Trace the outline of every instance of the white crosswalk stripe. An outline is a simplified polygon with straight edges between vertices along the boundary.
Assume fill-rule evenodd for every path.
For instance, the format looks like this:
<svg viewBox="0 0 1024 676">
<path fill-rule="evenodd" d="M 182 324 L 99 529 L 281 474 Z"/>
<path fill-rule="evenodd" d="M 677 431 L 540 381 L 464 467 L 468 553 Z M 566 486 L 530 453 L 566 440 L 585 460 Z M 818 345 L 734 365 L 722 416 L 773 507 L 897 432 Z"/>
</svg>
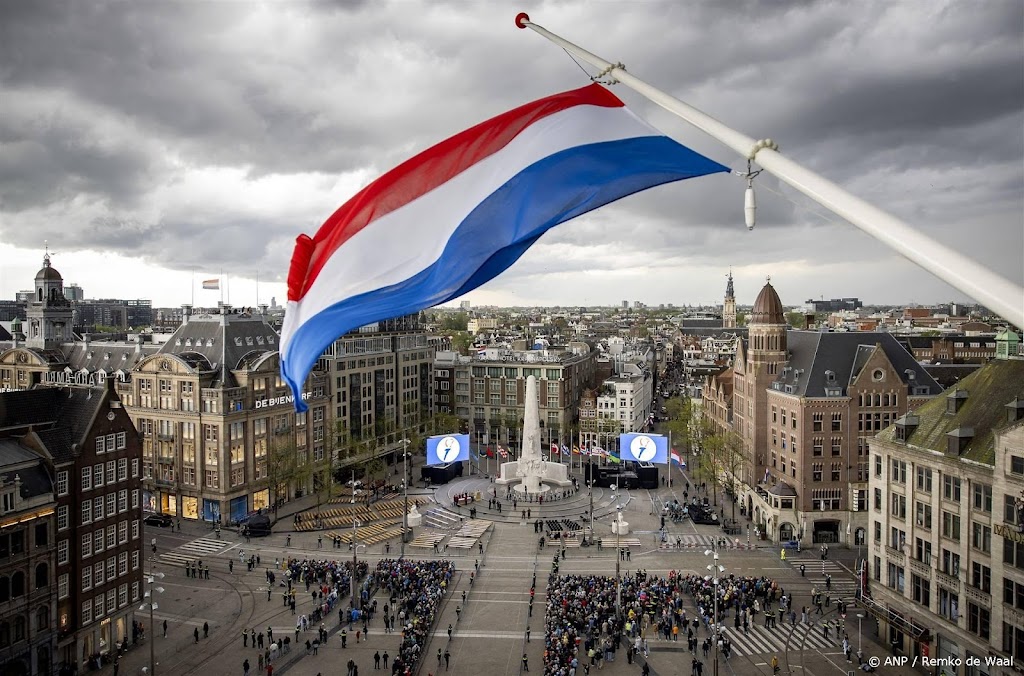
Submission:
<svg viewBox="0 0 1024 676">
<path fill-rule="evenodd" d="M 183 565 L 190 562 L 216 555 L 231 545 L 223 540 L 202 537 L 186 543 L 166 553 L 160 554 L 160 559 L 165 561 Z"/>
<path fill-rule="evenodd" d="M 737 548 L 746 548 L 746 541 L 741 538 L 738 545 L 736 538 L 732 537 L 719 536 L 703 534 L 668 534 L 666 542 L 661 543 L 660 548 L 664 550 L 671 550 L 676 549 L 676 539 L 678 538 L 680 542 L 680 548 L 685 549 L 697 549 L 711 547 L 723 537 L 725 537 L 725 543 L 724 548 L 734 549 Z"/>
<path fill-rule="evenodd" d="M 788 650 L 806 650 L 810 649 L 823 650 L 833 650 L 841 646 L 841 640 L 836 640 L 836 632 L 834 628 L 830 631 L 830 639 L 825 640 L 820 624 L 799 624 L 794 628 L 787 624 L 779 624 L 772 628 L 765 628 L 762 624 L 752 625 L 748 634 L 730 627 L 725 632 L 731 643 L 735 654 L 742 656 L 779 652 L 785 649 L 788 641 Z"/>
</svg>

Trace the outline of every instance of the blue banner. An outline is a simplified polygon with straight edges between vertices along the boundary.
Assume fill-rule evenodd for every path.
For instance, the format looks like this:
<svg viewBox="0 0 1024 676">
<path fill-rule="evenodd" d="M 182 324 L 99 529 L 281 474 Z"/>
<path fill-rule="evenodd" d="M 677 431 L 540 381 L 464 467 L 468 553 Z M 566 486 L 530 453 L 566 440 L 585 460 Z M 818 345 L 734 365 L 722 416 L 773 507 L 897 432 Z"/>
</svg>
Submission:
<svg viewBox="0 0 1024 676">
<path fill-rule="evenodd" d="M 426 464 L 429 466 L 446 464 L 457 461 L 465 461 L 469 459 L 470 442 L 468 434 L 453 434 L 449 435 L 440 435 L 428 437 L 426 448 Z"/>
<path fill-rule="evenodd" d="M 620 458 L 624 461 L 634 461 L 666 464 L 668 460 L 668 449 L 667 436 L 651 434 L 627 433 L 620 435 Z"/>
</svg>

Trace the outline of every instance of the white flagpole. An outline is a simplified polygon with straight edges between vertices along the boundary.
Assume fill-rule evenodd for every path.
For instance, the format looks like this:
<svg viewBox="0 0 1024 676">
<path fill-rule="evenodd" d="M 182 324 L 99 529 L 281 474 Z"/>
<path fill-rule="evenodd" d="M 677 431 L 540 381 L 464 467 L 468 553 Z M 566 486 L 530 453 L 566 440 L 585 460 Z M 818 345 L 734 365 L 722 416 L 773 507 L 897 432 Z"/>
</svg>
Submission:
<svg viewBox="0 0 1024 676">
<path fill-rule="evenodd" d="M 621 64 L 613 64 L 531 22 L 526 13 L 520 13 L 515 21 L 519 28 L 529 28 L 574 55 L 585 61 L 706 133 L 818 203 L 824 206 L 903 256 L 959 290 L 1019 327 L 1024 327 L 1024 289 L 918 231 L 903 221 L 855 196 L 823 177 L 780 154 L 772 140 L 757 141 L 727 126 L 706 114 L 628 73 Z"/>
</svg>

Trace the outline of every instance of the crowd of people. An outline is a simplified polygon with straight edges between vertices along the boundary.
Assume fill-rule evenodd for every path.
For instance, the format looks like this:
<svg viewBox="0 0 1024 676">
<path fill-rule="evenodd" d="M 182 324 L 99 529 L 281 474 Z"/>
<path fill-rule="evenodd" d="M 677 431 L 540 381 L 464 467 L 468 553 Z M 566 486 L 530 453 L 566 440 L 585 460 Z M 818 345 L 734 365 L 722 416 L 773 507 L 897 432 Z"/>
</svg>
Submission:
<svg viewBox="0 0 1024 676">
<path fill-rule="evenodd" d="M 415 672 L 418 661 L 422 656 L 422 652 L 429 640 L 429 633 L 441 602 L 451 582 L 455 569 L 454 563 L 446 560 L 415 561 L 409 560 L 383 559 L 377 565 L 373 575 L 373 583 L 389 595 L 389 607 L 398 608 L 402 635 L 401 644 L 392 664 L 392 674 L 410 675 Z"/>
</svg>

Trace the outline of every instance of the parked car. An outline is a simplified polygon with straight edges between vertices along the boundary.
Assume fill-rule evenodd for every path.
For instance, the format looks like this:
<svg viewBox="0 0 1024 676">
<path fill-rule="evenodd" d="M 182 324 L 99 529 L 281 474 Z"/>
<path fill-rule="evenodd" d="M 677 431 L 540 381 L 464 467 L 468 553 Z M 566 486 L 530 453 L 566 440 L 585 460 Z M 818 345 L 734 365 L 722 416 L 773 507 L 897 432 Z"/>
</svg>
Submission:
<svg viewBox="0 0 1024 676">
<path fill-rule="evenodd" d="M 144 519 L 144 523 L 147 525 L 163 527 L 171 527 L 173 521 L 170 515 L 159 513 L 153 513 L 148 515 Z"/>
</svg>

